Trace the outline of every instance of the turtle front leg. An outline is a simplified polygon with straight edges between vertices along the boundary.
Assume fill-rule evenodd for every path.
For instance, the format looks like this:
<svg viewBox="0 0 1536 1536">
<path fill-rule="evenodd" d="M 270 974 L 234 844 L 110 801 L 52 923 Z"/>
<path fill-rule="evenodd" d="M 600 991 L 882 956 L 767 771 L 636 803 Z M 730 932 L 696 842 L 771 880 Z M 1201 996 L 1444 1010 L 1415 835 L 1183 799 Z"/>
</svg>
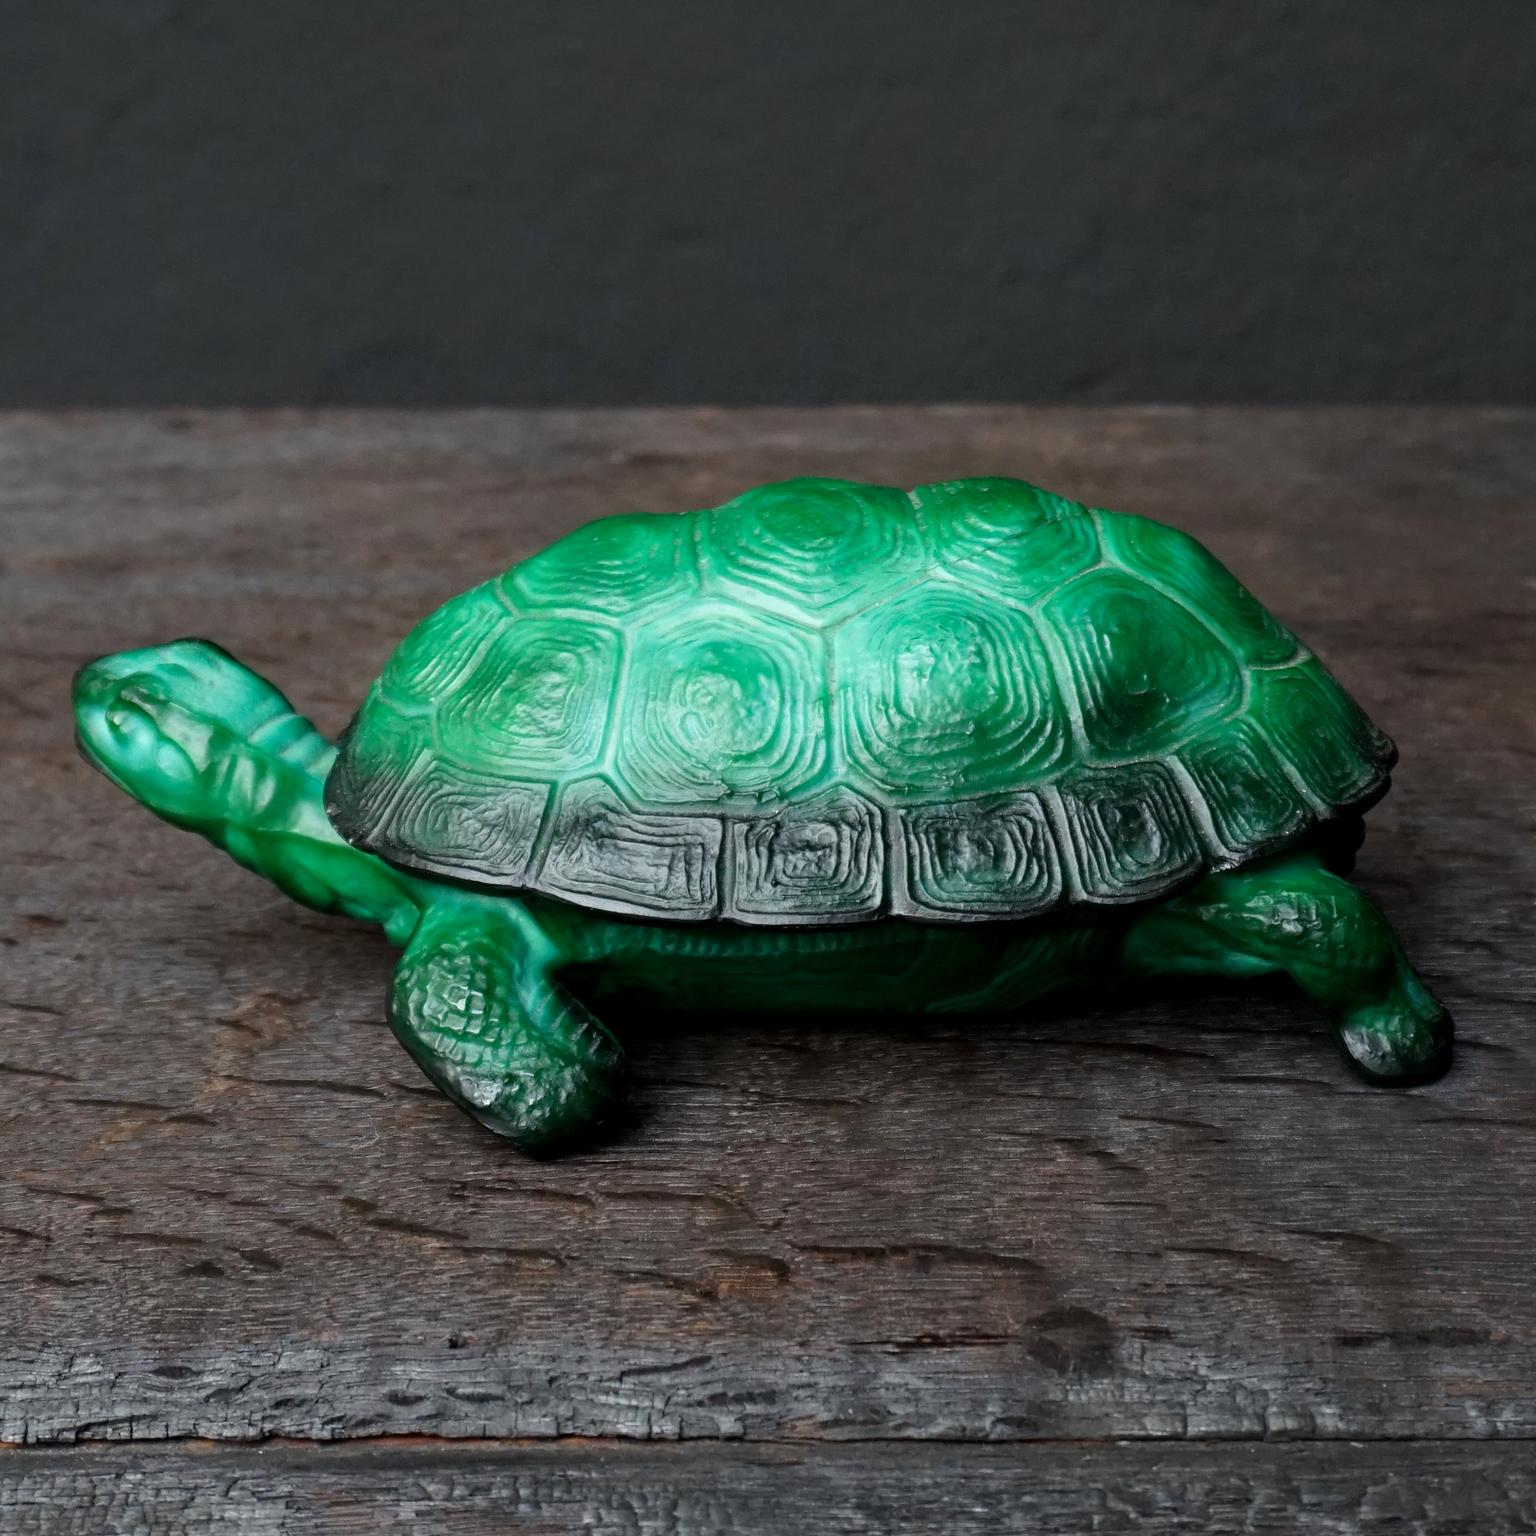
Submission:
<svg viewBox="0 0 1536 1536">
<path fill-rule="evenodd" d="M 554 974 L 559 955 L 524 906 L 513 898 L 481 898 L 445 890 L 431 904 L 398 963 L 388 1015 L 395 1034 L 424 1072 L 447 1096 L 491 1130 L 527 1150 L 551 1151 L 587 1133 L 617 1101 L 624 1076 L 623 1052 L 612 1035 L 560 985 Z"/>
<path fill-rule="evenodd" d="M 1454 1028 L 1449 1015 L 1409 966 L 1384 916 L 1361 890 L 1325 868 L 1314 853 L 1292 852 L 1209 877 L 1186 893 L 1149 908 L 1132 920 L 1121 955 L 1127 970 L 1137 974 L 1241 976 L 1283 971 L 1329 1013 L 1337 1040 L 1354 1067 L 1370 1081 L 1405 1086 L 1432 1080 L 1449 1068 Z"/>
</svg>

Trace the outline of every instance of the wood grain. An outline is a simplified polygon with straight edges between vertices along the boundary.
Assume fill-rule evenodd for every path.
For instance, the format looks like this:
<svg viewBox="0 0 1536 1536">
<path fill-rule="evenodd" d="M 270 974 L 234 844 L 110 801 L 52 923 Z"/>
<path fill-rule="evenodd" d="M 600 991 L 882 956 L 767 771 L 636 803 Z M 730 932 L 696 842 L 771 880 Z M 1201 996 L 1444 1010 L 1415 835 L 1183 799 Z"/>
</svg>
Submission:
<svg viewBox="0 0 1536 1536">
<path fill-rule="evenodd" d="M 1150 1530 L 1178 1536 L 1501 1536 L 1534 1528 L 1536 1469 L 1523 1447 L 1441 1443 L 1417 1448 L 1410 1462 L 1392 1445 L 1038 1445 L 1001 1448 L 945 1445 L 828 1447 L 566 1443 L 485 1450 L 448 1446 L 230 1451 L 138 1448 L 107 1454 L 79 1450 L 24 1453 L 0 1472 L 0 1526 L 11 1536 L 117 1536 L 138 1531 L 191 1536 L 367 1536 L 404 1527 L 419 1536 L 590 1533 L 595 1536 L 774 1536 L 819 1530 L 861 1536 L 949 1535 L 1142 1536 Z"/>
<path fill-rule="evenodd" d="M 711 1438 L 910 1441 L 1536 1439 L 1536 843 L 1536 415 L 1511 411 L 998 410 L 13 416 L 0 419 L 0 767 L 0 997 L 0 1438 L 16 1443 L 357 1436 Z M 66 703 L 71 669 L 97 652 L 193 632 L 220 639 L 335 731 L 409 623 L 444 599 L 592 515 L 709 504 L 763 479 L 804 471 L 910 482 L 991 470 L 1176 522 L 1203 539 L 1324 657 L 1404 750 L 1394 792 L 1372 815 L 1359 873 L 1460 1023 L 1458 1066 L 1430 1089 L 1383 1093 L 1349 1077 L 1307 1006 L 1283 987 L 1206 988 L 1016 1019 L 830 1024 L 617 1017 L 638 1075 L 633 1120 L 612 1143 L 559 1163 L 528 1162 L 459 1116 L 420 1079 L 381 1023 L 391 955 L 376 934 L 304 913 L 194 840 L 152 821 L 74 759 Z M 86 1458 L 21 1462 L 24 1478 L 98 1478 Z"/>
</svg>

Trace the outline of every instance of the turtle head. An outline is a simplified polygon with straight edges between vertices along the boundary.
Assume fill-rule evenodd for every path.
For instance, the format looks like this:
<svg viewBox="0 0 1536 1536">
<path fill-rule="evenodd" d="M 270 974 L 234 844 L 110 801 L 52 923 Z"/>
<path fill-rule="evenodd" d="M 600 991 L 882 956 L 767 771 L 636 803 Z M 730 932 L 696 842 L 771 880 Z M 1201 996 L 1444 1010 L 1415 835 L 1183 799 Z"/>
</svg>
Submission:
<svg viewBox="0 0 1536 1536">
<path fill-rule="evenodd" d="M 257 822 L 277 791 L 283 763 L 257 743 L 284 735 L 287 723 L 298 719 L 282 694 L 215 644 L 201 639 L 183 639 L 159 646 L 117 653 L 87 664 L 75 675 L 73 697 L 78 742 L 85 758 L 128 793 L 170 822 L 203 830 L 219 824 Z"/>
</svg>

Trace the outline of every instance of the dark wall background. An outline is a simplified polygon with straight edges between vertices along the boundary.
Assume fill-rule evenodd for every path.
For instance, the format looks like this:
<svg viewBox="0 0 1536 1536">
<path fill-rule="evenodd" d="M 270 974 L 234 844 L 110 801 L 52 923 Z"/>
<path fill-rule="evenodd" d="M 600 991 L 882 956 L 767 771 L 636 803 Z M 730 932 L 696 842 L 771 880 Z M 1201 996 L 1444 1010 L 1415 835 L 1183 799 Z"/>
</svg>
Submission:
<svg viewBox="0 0 1536 1536">
<path fill-rule="evenodd" d="M 1400 0 L 1149 0 L 937 3 L 440 0 L 14 0 L 0 12 L 0 403 L 821 401 L 831 399 L 1529 400 L 1536 396 L 1536 4 Z"/>
</svg>

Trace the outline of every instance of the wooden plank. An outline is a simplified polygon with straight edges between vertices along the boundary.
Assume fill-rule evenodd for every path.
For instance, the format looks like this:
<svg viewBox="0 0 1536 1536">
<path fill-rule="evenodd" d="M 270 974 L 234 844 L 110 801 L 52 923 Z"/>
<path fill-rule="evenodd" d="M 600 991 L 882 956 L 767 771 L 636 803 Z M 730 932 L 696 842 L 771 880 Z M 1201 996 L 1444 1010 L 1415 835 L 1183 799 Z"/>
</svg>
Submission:
<svg viewBox="0 0 1536 1536">
<path fill-rule="evenodd" d="M 907 1532 L 942 1532 L 947 1536 L 1159 1534 L 1201 1536 L 1500 1536 L 1536 1528 L 1536 1466 L 1525 1447 L 1443 1442 L 1425 1446 L 1335 1444 L 966 1446 L 658 1446 L 592 1442 L 585 1445 L 344 1449 L 49 1451 L 0 1456 L 0 1524 L 15 1536 L 116 1536 L 138 1530 L 237 1536 L 373 1533 L 405 1523 L 421 1536 L 517 1531 L 622 1533 L 626 1536 L 775 1536 L 804 1530 L 894 1536 Z"/>
<path fill-rule="evenodd" d="M 1501 412 L 895 410 L 13 417 L 0 421 L 3 979 L 0 1019 L 0 1437 L 9 1441 L 357 1435 L 1015 1439 L 1078 1437 L 1530 1437 L 1536 1433 L 1536 1069 L 1532 806 L 1536 414 Z M 153 822 L 75 761 L 68 736 L 67 677 L 91 653 L 189 632 L 219 637 L 335 730 L 412 619 L 580 520 L 623 508 L 705 505 L 764 478 L 808 470 L 909 482 L 974 471 L 1018 472 L 1074 495 L 1171 518 L 1205 539 L 1325 656 L 1405 749 L 1397 789 L 1374 815 L 1359 871 L 1461 1023 L 1460 1063 L 1442 1084 L 1403 1094 L 1365 1088 L 1332 1057 L 1315 1016 L 1283 987 L 1214 988 L 1015 1019 L 858 1024 L 619 1018 L 638 1075 L 634 1121 L 617 1141 L 560 1163 L 531 1163 L 490 1139 L 428 1090 L 380 1023 L 390 957 L 380 936 L 302 912 L 192 839 Z"/>
</svg>

